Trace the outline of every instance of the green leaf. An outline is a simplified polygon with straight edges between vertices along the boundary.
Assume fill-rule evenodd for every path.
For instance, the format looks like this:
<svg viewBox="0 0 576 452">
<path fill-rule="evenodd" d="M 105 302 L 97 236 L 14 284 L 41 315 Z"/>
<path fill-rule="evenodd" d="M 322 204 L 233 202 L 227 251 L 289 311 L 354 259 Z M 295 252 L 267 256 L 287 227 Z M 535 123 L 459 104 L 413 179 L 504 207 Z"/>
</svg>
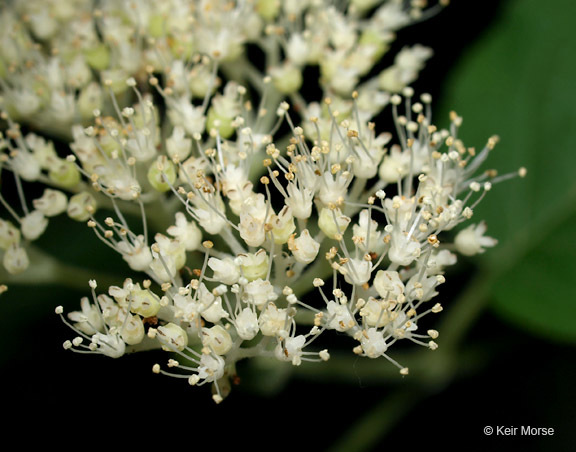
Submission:
<svg viewBox="0 0 576 452">
<path fill-rule="evenodd" d="M 465 119 L 460 136 L 468 146 L 482 147 L 490 135 L 497 134 L 502 138 L 489 157 L 488 164 L 502 172 L 514 171 L 522 165 L 528 169 L 528 177 L 498 184 L 476 210 L 473 220 L 487 219 L 488 234 L 500 240 L 499 248 L 486 252 L 485 263 L 501 273 L 493 289 L 493 308 L 505 318 L 548 338 L 576 341 L 576 300 L 571 283 L 576 253 L 573 235 L 576 212 L 576 179 L 573 174 L 576 163 L 576 135 L 570 130 L 576 122 L 576 60 L 573 55 L 576 44 L 572 15 L 566 13 L 574 7 L 570 0 L 543 2 L 535 0 L 512 0 L 506 2 L 498 18 L 482 39 L 467 51 L 447 79 L 441 100 L 447 105 L 440 110 L 454 109 Z"/>
<path fill-rule="evenodd" d="M 567 249 L 576 223 L 576 211 L 572 215 L 543 237 L 541 237 L 541 245 L 529 251 L 514 268 L 498 281 L 494 289 L 497 298 L 495 307 L 500 314 L 514 319 L 528 329 L 562 341 L 572 341 L 576 339 L 576 299 L 574 285 L 574 260 L 576 256 L 573 245 L 571 250 Z"/>
</svg>

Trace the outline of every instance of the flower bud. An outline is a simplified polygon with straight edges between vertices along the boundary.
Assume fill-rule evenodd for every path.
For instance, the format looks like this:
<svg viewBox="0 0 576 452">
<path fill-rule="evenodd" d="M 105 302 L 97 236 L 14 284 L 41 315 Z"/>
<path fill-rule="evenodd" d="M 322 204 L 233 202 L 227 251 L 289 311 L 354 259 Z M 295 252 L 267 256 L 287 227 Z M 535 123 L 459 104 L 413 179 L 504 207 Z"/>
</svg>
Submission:
<svg viewBox="0 0 576 452">
<path fill-rule="evenodd" d="M 168 154 L 172 159 L 176 159 L 179 161 L 183 161 L 187 158 L 191 151 L 192 147 L 192 140 L 186 137 L 184 129 L 180 126 L 176 126 L 173 131 L 171 136 L 166 140 L 166 150 Z"/>
<path fill-rule="evenodd" d="M 35 209 L 41 211 L 44 215 L 49 217 L 58 215 L 66 210 L 68 201 L 66 195 L 62 192 L 57 190 L 49 189 L 45 189 L 42 197 L 35 200 L 33 202 Z"/>
<path fill-rule="evenodd" d="M 110 61 L 110 52 L 108 48 L 105 44 L 100 44 L 96 46 L 88 49 L 84 51 L 84 56 L 87 63 L 90 66 L 94 69 L 100 71 L 108 68 Z"/>
<path fill-rule="evenodd" d="M 263 19 L 271 21 L 275 19 L 279 13 L 281 4 L 280 0 L 256 0 L 256 11 Z"/>
<path fill-rule="evenodd" d="M 160 192 L 167 192 L 175 182 L 176 178 L 176 169 L 174 164 L 164 156 L 159 156 L 156 161 L 151 164 L 147 174 L 148 180 L 154 189 Z"/>
<path fill-rule="evenodd" d="M 14 243 L 6 249 L 3 259 L 3 264 L 8 273 L 15 275 L 16 274 L 21 273 L 27 269 L 29 265 L 29 259 L 26 252 L 24 248 L 18 246 L 18 245 Z"/>
<path fill-rule="evenodd" d="M 84 87 L 80 92 L 77 103 L 78 109 L 82 118 L 87 120 L 93 117 L 93 112 L 96 110 L 101 110 L 103 106 L 103 98 L 101 86 L 97 83 L 93 82 Z"/>
<path fill-rule="evenodd" d="M 72 196 L 69 201 L 67 211 L 68 216 L 73 219 L 80 222 L 87 221 L 90 217 L 96 210 L 96 201 L 90 193 L 86 192 L 82 192 Z"/>
<path fill-rule="evenodd" d="M 266 252 L 262 249 L 254 254 L 250 253 L 241 256 L 241 267 L 243 275 L 248 281 L 253 281 L 257 279 L 265 279 L 268 272 L 269 258 Z"/>
<path fill-rule="evenodd" d="M 13 225 L 10 221 L 6 220 L 0 219 L 0 249 L 7 249 L 10 245 L 14 244 L 18 245 L 20 242 L 20 230 Z"/>
<path fill-rule="evenodd" d="M 278 215 L 273 217 L 271 221 L 272 225 L 272 232 L 274 236 L 274 242 L 277 244 L 282 244 L 286 243 L 296 227 L 293 218 L 292 213 L 290 208 L 284 207 Z"/>
<path fill-rule="evenodd" d="M 48 220 L 44 216 L 42 212 L 38 210 L 35 210 L 22 218 L 21 223 L 21 228 L 22 234 L 26 239 L 30 240 L 34 240 L 38 238 L 45 230 L 48 224 Z"/>
<path fill-rule="evenodd" d="M 351 220 L 349 217 L 343 215 L 339 209 L 332 210 L 328 208 L 322 208 L 319 215 L 318 224 L 319 228 L 323 231 L 326 236 L 333 239 L 337 238 L 339 234 L 343 234 Z"/>
<path fill-rule="evenodd" d="M 207 117 L 207 130 L 216 129 L 221 137 L 225 139 L 230 138 L 233 134 L 235 130 L 232 124 L 234 117 L 226 116 L 220 113 L 213 107 L 211 107 L 208 112 Z"/>
<path fill-rule="evenodd" d="M 378 292 L 379 296 L 386 300 L 396 300 L 398 296 L 404 294 L 404 285 L 400 278 L 399 273 L 395 271 L 391 271 L 379 270 L 376 274 L 373 282 L 374 288 Z"/>
<path fill-rule="evenodd" d="M 290 64 L 286 64 L 282 66 L 274 68 L 271 71 L 272 80 L 275 87 L 281 94 L 291 94 L 299 90 L 303 82 L 302 72 L 299 68 Z"/>
<path fill-rule="evenodd" d="M 235 321 L 236 329 L 238 336 L 245 340 L 251 340 L 256 336 L 259 331 L 258 318 L 255 312 L 250 308 L 246 307 L 237 315 Z"/>
<path fill-rule="evenodd" d="M 220 325 L 216 325 L 210 328 L 202 328 L 202 341 L 204 346 L 207 347 L 217 355 L 224 355 L 232 348 L 233 342 L 229 333 Z"/>
<path fill-rule="evenodd" d="M 219 259 L 211 256 L 208 260 L 208 267 L 212 269 L 214 273 L 213 278 L 215 280 L 229 285 L 237 283 L 240 276 L 240 271 L 239 267 L 235 264 L 233 258 L 227 258 Z"/>
<path fill-rule="evenodd" d="M 166 351 L 172 351 L 176 350 L 181 351 L 185 349 L 188 344 L 188 337 L 185 331 L 179 326 L 171 322 L 163 326 L 160 326 L 157 331 L 158 332 L 157 337 L 161 340 L 162 344 L 162 349 Z"/>
<path fill-rule="evenodd" d="M 123 323 L 121 333 L 121 337 L 124 342 L 129 345 L 135 345 L 140 343 L 144 338 L 145 334 L 144 325 L 140 317 L 130 315 L 128 319 Z"/>
<path fill-rule="evenodd" d="M 156 315 L 160 309 L 160 304 L 156 297 L 148 290 L 136 290 L 132 292 L 132 297 L 130 307 L 131 312 L 138 314 L 145 318 L 152 317 Z"/>
<path fill-rule="evenodd" d="M 308 264 L 315 260 L 318 254 L 320 247 L 320 243 L 313 239 L 310 235 L 309 231 L 306 229 L 301 232 L 299 237 L 295 239 L 295 234 L 292 235 L 288 241 L 288 247 L 292 253 L 297 262 Z"/>
<path fill-rule="evenodd" d="M 55 183 L 55 184 L 64 188 L 73 188 L 80 182 L 81 178 L 80 172 L 74 163 L 65 160 L 61 160 L 52 166 L 50 170 L 48 175 L 51 181 Z"/>
</svg>

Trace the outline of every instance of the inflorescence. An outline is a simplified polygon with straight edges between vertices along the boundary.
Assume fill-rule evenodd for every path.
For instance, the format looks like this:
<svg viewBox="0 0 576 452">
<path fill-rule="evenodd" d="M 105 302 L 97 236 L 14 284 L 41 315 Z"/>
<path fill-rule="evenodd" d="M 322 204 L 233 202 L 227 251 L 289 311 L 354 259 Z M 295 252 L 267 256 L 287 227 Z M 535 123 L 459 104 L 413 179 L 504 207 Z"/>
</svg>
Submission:
<svg viewBox="0 0 576 452">
<path fill-rule="evenodd" d="M 63 214 L 86 225 L 102 243 L 119 253 L 130 269 L 143 275 L 100 290 L 96 280 L 89 281 L 90 296 L 81 299 L 81 310 L 66 314 L 61 306 L 55 310 L 76 334 L 63 348 L 117 358 L 139 350 L 161 349 L 167 352 L 167 362 L 154 364 L 153 372 L 186 379 L 190 385 L 212 384 L 214 401 L 220 402 L 227 394 L 238 360 L 265 356 L 297 366 L 306 361 L 326 361 L 331 357 L 323 339 L 329 329 L 350 337 L 357 356 L 388 359 L 405 376 L 409 370 L 390 356 L 389 349 L 402 338 L 435 351 L 439 332 L 423 328 L 422 317 L 443 311 L 436 298 L 447 267 L 455 264 L 458 255 L 473 256 L 496 244 L 482 221 L 461 226 L 473 218 L 475 208 L 494 184 L 526 171 L 502 175 L 481 167 L 499 139 L 492 136 L 481 150 L 465 146 L 457 135 L 463 119 L 453 112 L 446 130 L 433 125 L 430 94 L 416 95 L 411 86 L 432 51 L 420 45 L 402 48 L 389 68 L 374 70 L 394 41 L 396 31 L 435 12 L 444 2 L 426 8 L 425 2 L 352 1 L 343 9 L 323 0 L 279 2 L 273 0 L 132 2 L 72 0 L 16 2 L 0 12 L 0 85 L 2 92 L 2 168 L 15 179 L 17 206 L 1 194 L 0 200 L 11 218 L 0 220 L 0 242 L 5 270 L 13 274 L 24 272 L 30 264 L 25 247 L 42 235 L 52 216 Z M 47 186 L 42 197 L 27 202 L 24 182 L 39 182 Z M 318 68 L 318 80 L 304 80 L 305 68 Z M 69 152 L 56 151 L 56 140 L 67 142 Z M 164 230 L 152 230 L 151 224 L 170 223 Z"/>
</svg>

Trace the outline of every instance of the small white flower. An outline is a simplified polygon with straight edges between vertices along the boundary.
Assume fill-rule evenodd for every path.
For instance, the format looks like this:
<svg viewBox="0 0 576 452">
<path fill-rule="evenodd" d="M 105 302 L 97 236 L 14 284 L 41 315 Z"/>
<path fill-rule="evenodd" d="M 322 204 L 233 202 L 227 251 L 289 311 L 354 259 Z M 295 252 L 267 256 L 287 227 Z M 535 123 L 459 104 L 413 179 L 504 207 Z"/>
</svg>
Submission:
<svg viewBox="0 0 576 452">
<path fill-rule="evenodd" d="M 369 213 L 367 209 L 365 209 L 360 212 L 357 224 L 353 225 L 353 235 L 359 239 L 357 243 L 358 248 L 364 251 L 380 251 L 383 243 L 380 239 L 381 233 L 378 229 L 378 223 L 374 220 L 369 218 Z"/>
<path fill-rule="evenodd" d="M 0 249 L 7 249 L 10 245 L 14 244 L 18 245 L 20 242 L 20 230 L 13 225 L 10 221 L 6 220 L 0 219 Z"/>
<path fill-rule="evenodd" d="M 323 174 L 321 187 L 318 194 L 318 198 L 324 206 L 335 205 L 339 205 L 345 199 L 349 183 L 349 179 L 340 173 L 334 176 L 328 171 Z"/>
<path fill-rule="evenodd" d="M 35 210 L 22 218 L 21 223 L 21 228 L 22 234 L 26 239 L 31 240 L 35 240 L 42 235 L 48 225 L 48 221 L 40 210 Z"/>
<path fill-rule="evenodd" d="M 156 296 L 152 294 L 149 290 L 136 289 L 131 292 L 130 303 L 130 310 L 135 313 L 140 315 L 145 318 L 152 317 L 156 315 L 160 309 L 160 303 Z"/>
<path fill-rule="evenodd" d="M 196 107 L 191 104 L 187 97 L 184 96 L 177 99 L 172 98 L 168 99 L 168 116 L 175 127 L 182 127 L 186 132 L 190 136 L 204 131 L 206 119 L 204 115 L 201 107 Z"/>
<path fill-rule="evenodd" d="M 285 206 L 278 215 L 272 215 L 270 222 L 272 225 L 272 232 L 274 236 L 274 242 L 281 245 L 289 241 L 289 239 L 296 228 L 293 215 L 291 209 L 287 206 Z"/>
<path fill-rule="evenodd" d="M 352 220 L 348 217 L 343 215 L 340 209 L 334 209 L 322 208 L 319 213 L 318 226 L 327 237 L 334 239 L 343 234 Z"/>
<path fill-rule="evenodd" d="M 208 234 L 219 234 L 227 224 L 224 204 L 222 200 L 218 195 L 211 194 L 206 196 L 205 199 L 199 200 L 195 198 L 194 203 L 195 207 L 191 210 L 200 225 Z"/>
<path fill-rule="evenodd" d="M 313 239 L 309 233 L 308 229 L 304 229 L 298 238 L 294 238 L 295 234 L 290 237 L 288 241 L 288 247 L 297 262 L 305 264 L 309 264 L 315 260 L 318 254 L 320 247 L 320 243 Z"/>
<path fill-rule="evenodd" d="M 305 65 L 309 55 L 310 47 L 306 38 L 300 33 L 293 33 L 287 43 L 287 54 L 289 58 L 294 64 L 299 65 Z"/>
<path fill-rule="evenodd" d="M 286 205 L 290 207 L 295 218 L 302 219 L 306 219 L 310 217 L 312 211 L 314 192 L 308 188 L 298 188 L 295 183 L 288 183 L 286 190 L 288 195 L 285 199 Z"/>
<path fill-rule="evenodd" d="M 104 323 L 98 307 L 90 303 L 89 299 L 84 296 L 81 300 L 81 311 L 76 311 L 68 313 L 68 318 L 75 323 L 76 328 L 88 335 L 93 335 L 103 330 L 104 326 Z"/>
<path fill-rule="evenodd" d="M 66 196 L 62 191 L 50 189 L 46 189 L 41 197 L 34 200 L 33 204 L 36 210 L 42 212 L 45 216 L 49 217 L 58 215 L 66 211 L 68 201 Z"/>
<path fill-rule="evenodd" d="M 141 343 L 145 336 L 144 324 L 139 316 L 128 315 L 128 316 L 122 326 L 120 333 L 121 339 L 128 345 L 135 345 Z"/>
<path fill-rule="evenodd" d="M 192 147 L 192 139 L 186 138 L 184 128 L 180 126 L 176 126 L 173 130 L 172 135 L 166 139 L 166 150 L 168 154 L 172 159 L 176 159 L 179 161 L 184 161 L 189 155 L 191 151 Z"/>
<path fill-rule="evenodd" d="M 30 262 L 27 254 L 25 249 L 21 247 L 16 243 L 12 243 L 11 245 L 7 247 L 4 253 L 3 259 L 3 263 L 4 267 L 8 273 L 15 275 L 21 273 L 26 270 L 29 266 Z"/>
<path fill-rule="evenodd" d="M 382 327 L 389 323 L 391 318 L 393 315 L 388 309 L 389 305 L 388 303 L 371 297 L 361 309 L 360 314 L 369 327 Z"/>
<path fill-rule="evenodd" d="M 88 192 L 82 192 L 72 196 L 69 200 L 68 205 L 67 211 L 67 215 L 74 220 L 82 222 L 87 221 L 94 212 L 96 208 L 96 201 L 92 195 Z"/>
<path fill-rule="evenodd" d="M 419 257 L 421 253 L 421 244 L 413 238 L 410 238 L 403 233 L 395 229 L 392 233 L 392 238 L 388 254 L 389 259 L 394 263 L 403 266 L 409 265 Z"/>
<path fill-rule="evenodd" d="M 217 355 L 211 354 L 203 354 L 200 360 L 200 365 L 198 369 L 198 378 L 207 382 L 213 382 L 218 380 L 223 377 L 224 373 L 225 362 L 223 358 Z"/>
<path fill-rule="evenodd" d="M 187 221 L 186 216 L 181 212 L 177 212 L 175 216 L 176 220 L 176 224 L 168 228 L 167 232 L 178 240 L 184 247 L 188 251 L 193 251 L 199 248 L 202 238 L 202 233 L 196 224 L 192 221 Z"/>
<path fill-rule="evenodd" d="M 92 336 L 92 344 L 96 346 L 96 350 L 100 353 L 112 358 L 118 358 L 124 355 L 126 345 L 122 339 L 118 334 L 109 334 L 97 333 Z"/>
<path fill-rule="evenodd" d="M 421 301 L 427 301 L 439 294 L 434 290 L 438 282 L 436 276 L 421 277 L 418 275 L 414 275 L 407 283 L 405 288 L 406 298 L 408 301 L 412 301 L 416 300 Z"/>
<path fill-rule="evenodd" d="M 386 326 L 385 330 L 390 334 L 400 339 L 405 338 L 411 337 L 411 333 L 417 330 L 417 325 L 415 321 L 409 320 L 404 312 L 399 312 L 395 319 L 391 323 Z"/>
<path fill-rule="evenodd" d="M 253 281 L 257 279 L 265 279 L 268 272 L 269 261 L 269 257 L 264 249 L 260 249 L 255 253 L 249 253 L 239 256 L 242 274 L 248 281 Z"/>
<path fill-rule="evenodd" d="M 225 257 L 221 259 L 214 257 L 210 257 L 208 260 L 208 267 L 213 270 L 213 279 L 222 283 L 230 285 L 237 283 L 241 275 L 239 266 L 236 264 L 234 259 L 230 257 Z"/>
<path fill-rule="evenodd" d="M 23 150 L 18 150 L 15 154 L 11 162 L 13 170 L 18 175 L 23 179 L 27 181 L 33 181 L 37 180 L 41 173 L 41 169 L 40 165 L 34 155 L 28 152 Z"/>
<path fill-rule="evenodd" d="M 356 325 L 356 322 L 350 311 L 347 306 L 335 301 L 329 301 L 327 304 L 327 313 L 326 317 L 327 321 L 327 328 L 342 332 L 350 329 Z"/>
<path fill-rule="evenodd" d="M 259 324 L 261 332 L 265 336 L 275 336 L 286 328 L 288 319 L 287 310 L 283 308 L 279 308 L 273 303 L 271 302 L 266 305 L 266 308 L 261 313 L 259 317 Z"/>
<path fill-rule="evenodd" d="M 346 281 L 350 284 L 361 286 L 367 283 L 371 277 L 372 267 L 372 262 L 362 259 L 349 258 L 345 264 L 339 267 L 339 272 L 344 275 Z"/>
<path fill-rule="evenodd" d="M 269 302 L 275 301 L 278 297 L 274 290 L 274 286 L 269 281 L 258 278 L 257 280 L 251 281 L 244 286 L 243 301 L 253 304 L 258 308 L 262 308 Z"/>
<path fill-rule="evenodd" d="M 227 353 L 233 347 L 233 342 L 229 333 L 220 325 L 216 325 L 210 328 L 202 328 L 202 342 L 204 346 L 209 348 L 214 353 L 221 356 Z"/>
<path fill-rule="evenodd" d="M 205 285 L 201 284 L 197 292 L 197 297 L 199 306 L 197 308 L 200 312 L 202 317 L 207 321 L 213 323 L 219 322 L 222 318 L 227 318 L 229 314 L 222 305 L 222 299 L 220 296 L 216 296 L 213 292 L 209 291 Z"/>
<path fill-rule="evenodd" d="M 116 245 L 117 249 L 121 254 L 123 258 L 128 264 L 132 270 L 139 271 L 147 271 L 154 260 L 150 249 L 144 241 L 144 236 L 140 235 L 135 237 L 132 244 L 125 241 L 121 241 Z"/>
<path fill-rule="evenodd" d="M 484 247 L 492 247 L 497 244 L 497 240 L 491 237 L 483 236 L 487 228 L 486 224 L 483 222 L 476 225 L 471 225 L 465 229 L 461 230 L 457 235 L 454 242 L 457 251 L 463 255 L 470 256 L 482 253 L 485 251 Z"/>
<path fill-rule="evenodd" d="M 185 331 L 179 326 L 171 322 L 163 326 L 158 327 L 157 332 L 157 337 L 159 337 L 162 345 L 162 349 L 166 351 L 172 351 L 176 350 L 181 351 L 185 349 L 188 344 L 188 337 Z"/>
<path fill-rule="evenodd" d="M 361 343 L 362 349 L 367 357 L 372 358 L 377 358 L 383 355 L 387 350 L 388 346 L 383 336 L 383 331 L 379 330 L 375 328 L 370 328 L 362 332 L 362 336 Z"/>
<path fill-rule="evenodd" d="M 303 352 L 302 348 L 304 347 L 306 341 L 306 337 L 302 335 L 299 335 L 294 337 L 289 337 L 280 342 L 277 346 L 275 350 L 275 354 L 276 358 L 282 361 L 291 361 L 293 365 L 297 366 L 301 364 L 301 359 Z"/>
<path fill-rule="evenodd" d="M 251 340 L 258 334 L 259 330 L 258 317 L 256 313 L 250 308 L 246 307 L 237 315 L 235 321 L 235 325 L 238 336 L 245 340 Z"/>
<path fill-rule="evenodd" d="M 379 168 L 379 176 L 384 182 L 393 183 L 407 175 L 410 169 L 410 163 L 411 157 L 409 151 L 402 151 L 399 146 L 393 146 L 388 154 L 384 158 Z"/>
<path fill-rule="evenodd" d="M 394 271 L 379 270 L 376 274 L 373 282 L 374 288 L 384 300 L 397 300 L 400 296 L 404 294 L 405 286 L 401 280 L 398 272 Z"/>
</svg>

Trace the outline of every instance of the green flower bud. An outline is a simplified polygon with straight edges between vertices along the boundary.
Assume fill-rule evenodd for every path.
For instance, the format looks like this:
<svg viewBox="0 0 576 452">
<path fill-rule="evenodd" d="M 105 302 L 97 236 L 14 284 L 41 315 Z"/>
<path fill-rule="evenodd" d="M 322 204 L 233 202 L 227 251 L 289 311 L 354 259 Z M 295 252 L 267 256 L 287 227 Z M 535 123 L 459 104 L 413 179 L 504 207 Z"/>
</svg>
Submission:
<svg viewBox="0 0 576 452">
<path fill-rule="evenodd" d="M 75 187 L 79 183 L 81 179 L 81 175 L 77 167 L 73 162 L 69 162 L 65 160 L 60 160 L 57 164 L 53 165 L 48 174 L 50 180 L 59 186 L 65 188 L 70 188 Z"/>
<path fill-rule="evenodd" d="M 280 0 L 256 0 L 256 11 L 263 19 L 271 21 L 276 18 L 280 10 Z"/>
<path fill-rule="evenodd" d="M 276 89 L 283 94 L 291 94 L 299 90 L 303 82 L 302 72 L 298 67 L 291 65 L 284 65 L 284 66 L 272 69 L 271 74 L 273 83 Z"/>
<path fill-rule="evenodd" d="M 110 61 L 110 52 L 108 48 L 105 44 L 102 43 L 92 48 L 88 49 L 84 51 L 84 56 L 89 66 L 96 70 L 103 70 L 109 67 Z"/>
<path fill-rule="evenodd" d="M 97 205 L 95 200 L 91 194 L 87 192 L 82 192 L 72 196 L 69 201 L 67 211 L 68 216 L 74 220 L 82 222 L 87 221 L 94 212 L 96 211 Z"/>
<path fill-rule="evenodd" d="M 221 137 L 225 139 L 231 137 L 235 131 L 235 129 L 232 124 L 233 122 L 233 118 L 228 117 L 221 115 L 212 107 L 208 110 L 207 121 L 207 130 L 217 129 Z"/>
<path fill-rule="evenodd" d="M 131 312 L 138 314 L 146 318 L 155 316 L 159 311 L 161 306 L 160 303 L 154 295 L 148 290 L 136 290 L 132 292 L 132 299 L 130 304 L 130 308 Z"/>
<path fill-rule="evenodd" d="M 249 281 L 253 281 L 257 279 L 265 279 L 267 275 L 269 263 L 269 258 L 267 254 L 264 250 L 260 250 L 254 254 L 251 253 L 241 256 L 241 267 L 243 276 Z"/>
<path fill-rule="evenodd" d="M 318 224 L 319 227 L 326 236 L 333 239 L 337 239 L 339 234 L 343 234 L 351 220 L 350 218 L 343 215 L 339 209 L 333 210 L 326 208 L 322 208 L 319 215 Z"/>
<path fill-rule="evenodd" d="M 164 156 L 159 156 L 156 161 L 153 162 L 149 168 L 147 176 L 149 182 L 156 191 L 163 192 L 168 191 L 175 182 L 177 174 L 176 173 L 176 168 L 174 164 Z"/>
<path fill-rule="evenodd" d="M 112 69 L 110 70 L 105 70 L 101 72 L 101 80 L 105 86 L 109 86 L 113 93 L 117 96 L 122 94 L 129 88 L 125 81 L 129 78 L 129 74 L 123 70 L 119 69 Z"/>
<path fill-rule="evenodd" d="M 181 351 L 185 349 L 188 344 L 188 337 L 185 331 L 179 326 L 173 323 L 169 323 L 165 325 L 158 328 L 157 333 L 157 337 L 166 345 L 162 345 L 162 349 L 166 351 L 172 351 L 176 350 Z"/>
<path fill-rule="evenodd" d="M 98 83 L 93 82 L 84 87 L 80 93 L 78 100 L 78 108 L 81 115 L 82 119 L 87 120 L 92 119 L 94 110 L 102 110 L 103 104 L 102 89 Z"/>
<path fill-rule="evenodd" d="M 145 332 L 144 325 L 141 318 L 137 316 L 130 316 L 123 325 L 121 332 L 121 336 L 123 341 L 128 345 L 136 345 L 142 342 L 145 336 Z"/>
</svg>

